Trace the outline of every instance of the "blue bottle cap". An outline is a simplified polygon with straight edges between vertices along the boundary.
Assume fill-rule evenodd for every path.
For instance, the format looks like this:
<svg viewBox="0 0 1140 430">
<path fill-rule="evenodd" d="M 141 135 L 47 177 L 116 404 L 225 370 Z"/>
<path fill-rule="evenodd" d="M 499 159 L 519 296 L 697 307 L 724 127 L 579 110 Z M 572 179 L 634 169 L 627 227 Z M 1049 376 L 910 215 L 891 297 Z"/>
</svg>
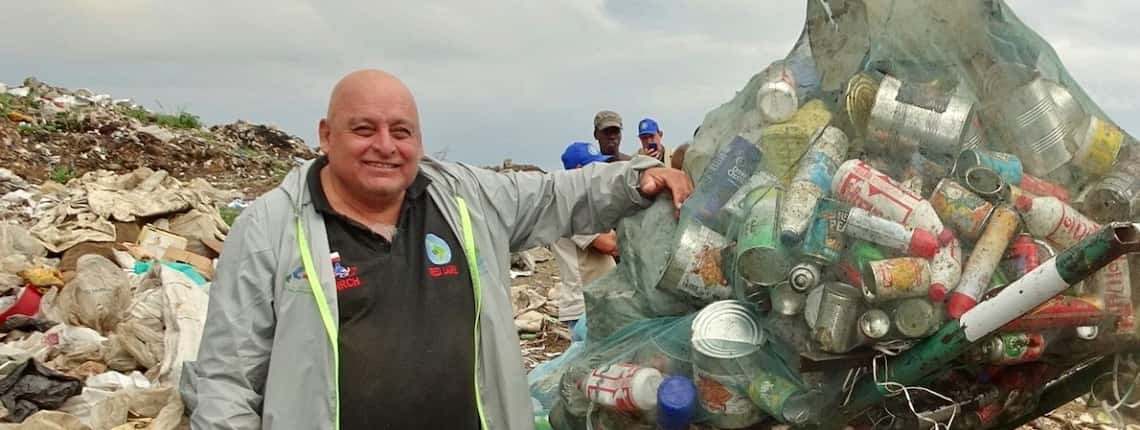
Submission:
<svg viewBox="0 0 1140 430">
<path fill-rule="evenodd" d="M 697 403 L 697 394 L 695 385 L 688 378 L 681 376 L 669 376 L 660 384 L 658 391 L 658 403 L 657 422 L 658 428 L 665 430 L 687 430 L 695 415 Z"/>
</svg>

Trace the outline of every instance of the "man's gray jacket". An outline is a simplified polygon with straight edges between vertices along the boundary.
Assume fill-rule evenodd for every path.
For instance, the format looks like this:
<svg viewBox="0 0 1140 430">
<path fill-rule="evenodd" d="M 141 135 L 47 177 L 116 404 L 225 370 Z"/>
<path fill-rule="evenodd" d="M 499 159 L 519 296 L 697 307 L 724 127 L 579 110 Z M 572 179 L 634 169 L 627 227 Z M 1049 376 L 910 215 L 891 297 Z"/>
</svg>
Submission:
<svg viewBox="0 0 1140 430">
<path fill-rule="evenodd" d="M 277 188 L 260 197 L 240 215 L 224 245 L 211 293 L 206 325 L 197 361 L 185 365 L 181 386 L 183 397 L 192 414 L 193 429 L 333 429 L 337 404 L 333 348 L 303 267 L 297 232 L 300 219 L 319 281 L 333 321 L 338 321 L 335 284 L 324 222 L 313 206 L 305 180 L 312 161 L 292 171 Z M 549 173 L 496 173 L 464 165 L 424 159 L 419 167 L 431 181 L 428 192 L 444 213 L 457 238 L 464 238 L 459 202 L 466 202 L 475 250 L 464 244 L 465 255 L 475 254 L 482 295 L 476 363 L 454 363 L 477 372 L 476 392 L 486 429 L 532 429 L 533 419 L 509 294 L 510 252 L 550 243 L 561 237 L 607 231 L 621 218 L 652 203 L 639 194 L 640 171 L 661 164 L 647 157 L 638 157 L 628 163 L 594 164 L 581 169 Z M 350 339 L 354 342 L 382 342 L 382 339 Z M 426 360 L 446 360 L 450 357 L 422 357 Z"/>
</svg>

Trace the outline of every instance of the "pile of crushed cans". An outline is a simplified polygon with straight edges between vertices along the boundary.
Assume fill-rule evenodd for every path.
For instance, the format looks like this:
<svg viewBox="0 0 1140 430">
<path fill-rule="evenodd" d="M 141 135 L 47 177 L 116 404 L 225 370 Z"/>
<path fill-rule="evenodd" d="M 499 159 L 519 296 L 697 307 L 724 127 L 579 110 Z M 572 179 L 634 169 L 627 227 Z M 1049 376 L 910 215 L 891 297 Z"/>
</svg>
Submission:
<svg viewBox="0 0 1140 430">
<path fill-rule="evenodd" d="M 851 76 L 837 103 L 828 106 L 832 119 L 805 138 L 800 156 L 784 176 L 765 168 L 769 145 L 740 136 L 720 146 L 698 180 L 696 191 L 685 205 L 675 233 L 675 248 L 657 289 L 692 302 L 701 310 L 675 319 L 686 328 L 688 355 L 661 361 L 629 359 L 594 364 L 590 371 L 565 374 L 561 382 L 561 400 L 541 422 L 554 428 L 749 428 L 779 423 L 800 427 L 987 428 L 1011 425 L 1055 401 L 1047 388 L 1113 353 L 1140 348 L 1132 289 L 1140 270 L 1130 269 L 1131 254 L 1140 250 L 1140 229 L 1129 221 L 1140 218 L 1140 145 L 1111 121 L 1083 108 L 1063 85 L 1026 66 L 996 61 L 975 65 L 980 89 L 944 82 L 908 82 L 884 72 L 862 71 Z M 780 60 L 763 72 L 755 101 L 756 121 L 770 126 L 792 121 L 805 106 L 797 69 Z"/>
</svg>

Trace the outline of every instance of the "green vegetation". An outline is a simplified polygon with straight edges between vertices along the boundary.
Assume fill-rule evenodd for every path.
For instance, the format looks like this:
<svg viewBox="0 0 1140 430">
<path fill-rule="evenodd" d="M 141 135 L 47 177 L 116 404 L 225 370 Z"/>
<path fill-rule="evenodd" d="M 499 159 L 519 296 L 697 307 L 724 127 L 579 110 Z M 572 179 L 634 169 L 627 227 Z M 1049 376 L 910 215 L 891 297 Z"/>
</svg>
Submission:
<svg viewBox="0 0 1140 430">
<path fill-rule="evenodd" d="M 219 214 L 226 223 L 227 225 L 232 226 L 237 217 L 240 215 L 241 211 L 242 210 L 228 207 L 223 207 L 218 209 Z"/>
<path fill-rule="evenodd" d="M 49 174 L 49 179 L 61 184 L 65 184 L 69 181 L 77 176 L 77 172 L 69 166 L 55 166 Z"/>
<path fill-rule="evenodd" d="M 174 114 L 158 113 L 151 112 L 142 107 L 121 108 L 121 113 L 135 119 L 145 124 L 156 124 L 163 127 L 178 129 L 198 129 L 203 127 L 199 117 L 189 113 L 182 109 Z"/>
</svg>

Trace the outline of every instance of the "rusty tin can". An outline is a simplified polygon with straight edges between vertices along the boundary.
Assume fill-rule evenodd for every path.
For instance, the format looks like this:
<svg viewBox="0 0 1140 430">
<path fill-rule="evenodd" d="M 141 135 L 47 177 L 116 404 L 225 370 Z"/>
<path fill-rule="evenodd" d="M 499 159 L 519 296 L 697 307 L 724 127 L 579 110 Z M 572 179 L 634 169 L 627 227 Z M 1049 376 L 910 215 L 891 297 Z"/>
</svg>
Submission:
<svg viewBox="0 0 1140 430">
<path fill-rule="evenodd" d="M 868 139 L 882 148 L 892 151 L 908 149 L 910 153 L 921 147 L 928 153 L 949 155 L 958 153 L 962 146 L 963 137 L 973 118 L 973 103 L 953 90 L 943 89 L 935 85 L 905 82 L 891 76 L 885 76 L 879 84 L 875 100 L 868 121 Z"/>
<path fill-rule="evenodd" d="M 725 238 L 718 233 L 703 225 L 695 223 L 691 223 L 685 227 L 680 235 L 675 252 L 667 265 L 659 285 L 663 288 L 679 292 L 706 302 L 730 297 L 732 291 L 722 271 L 722 252 L 727 244 Z"/>
<path fill-rule="evenodd" d="M 952 179 L 943 179 L 936 187 L 929 201 L 940 218 L 961 238 L 975 242 L 981 235 L 986 224 L 993 213 L 995 206 Z"/>
<path fill-rule="evenodd" d="M 1121 151 L 1124 140 L 1124 133 L 1119 127 L 1094 115 L 1089 115 L 1081 126 L 1074 131 L 1074 135 L 1077 145 L 1077 149 L 1073 157 L 1073 164 L 1090 175 L 1097 176 L 1102 176 L 1108 173 L 1116 163 Z"/>
<path fill-rule="evenodd" d="M 767 335 L 760 326 L 758 314 L 753 307 L 744 302 L 725 300 L 709 304 L 694 317 L 691 328 L 691 339 L 695 382 L 698 389 L 699 403 L 708 416 L 709 423 L 722 428 L 744 428 L 759 421 L 763 413 L 749 400 L 747 389 L 750 383 L 750 375 L 744 370 L 760 366 L 757 350 L 766 343 Z"/>
<path fill-rule="evenodd" d="M 821 293 L 815 323 L 813 327 L 813 337 L 822 351 L 833 353 L 845 353 L 858 346 L 862 343 L 856 332 L 856 326 L 862 306 L 862 298 L 859 290 L 849 285 L 836 282 L 828 282 L 821 286 Z"/>
</svg>

